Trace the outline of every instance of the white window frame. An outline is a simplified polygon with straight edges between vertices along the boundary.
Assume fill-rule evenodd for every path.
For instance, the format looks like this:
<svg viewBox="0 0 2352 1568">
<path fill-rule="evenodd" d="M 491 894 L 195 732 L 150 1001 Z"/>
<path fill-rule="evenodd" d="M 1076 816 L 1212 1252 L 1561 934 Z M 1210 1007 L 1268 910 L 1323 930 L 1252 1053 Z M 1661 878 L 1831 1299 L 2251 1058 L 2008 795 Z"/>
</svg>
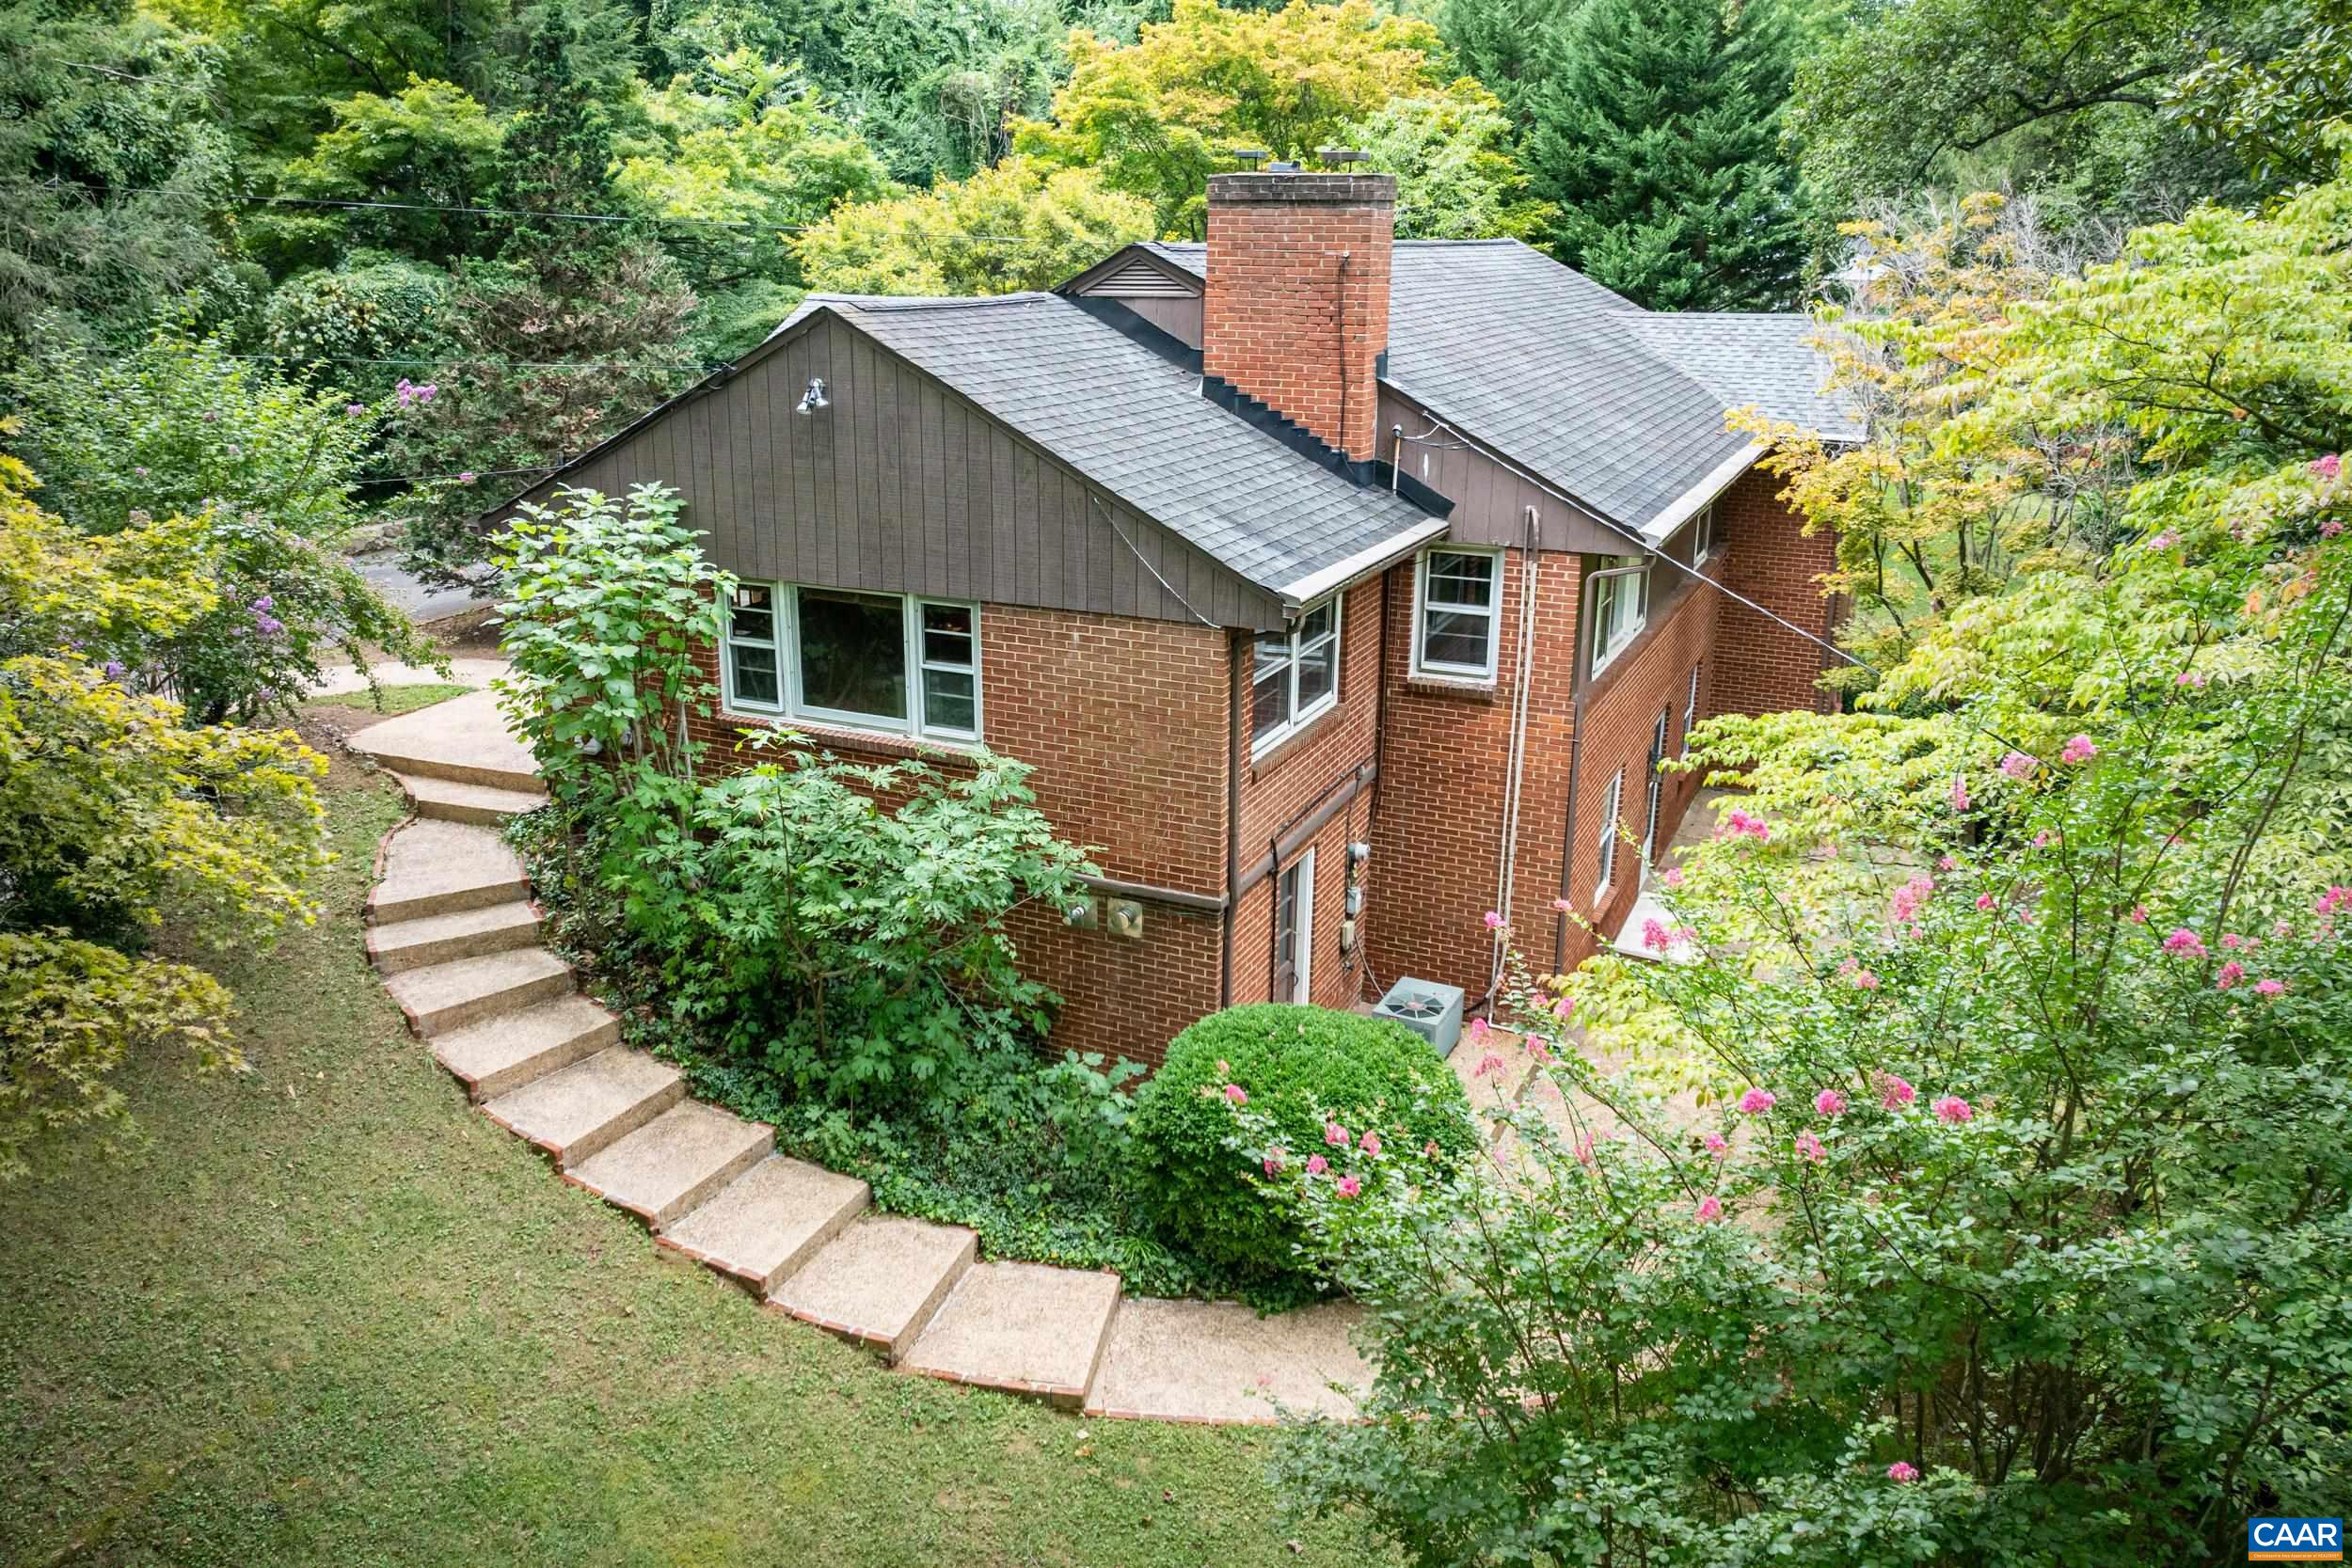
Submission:
<svg viewBox="0 0 2352 1568">
<path fill-rule="evenodd" d="M 1417 558 L 1409 670 L 1413 675 L 1453 680 L 1493 681 L 1497 673 L 1503 590 L 1502 550 L 1499 547 L 1451 544 L 1423 549 Z M 1427 589 L 1431 559 L 1438 554 L 1486 557 L 1494 563 L 1490 601 L 1484 610 L 1487 621 L 1486 656 L 1483 665 L 1475 666 L 1426 660 L 1423 657 L 1430 606 Z M 1448 604 L 1446 612 L 1466 615 L 1478 613 L 1474 608 Z"/>
<path fill-rule="evenodd" d="M 1605 557 L 1607 571 L 1639 564 L 1641 571 L 1594 578 L 1587 600 L 1592 621 L 1590 674 L 1597 675 L 1638 639 L 1648 624 L 1650 569 L 1646 557 Z M 1630 592 L 1638 607 L 1621 627 L 1614 626 L 1617 603 Z M 1603 642 L 1603 633 L 1613 632 L 1607 641 Z"/>
<path fill-rule="evenodd" d="M 1269 671 L 1257 663 L 1258 641 L 1251 641 L 1253 668 L 1248 695 L 1251 712 L 1253 759 L 1296 734 L 1337 706 L 1342 678 L 1342 595 L 1334 594 L 1305 606 L 1290 622 L 1279 678 L 1285 683 L 1287 719 L 1260 734 L 1255 729 L 1256 692 Z M 1331 649 L 1331 689 L 1302 709 L 1299 700 L 1299 680 L 1303 654 L 1327 646 Z M 1303 628 L 1316 613 L 1327 608 L 1330 611 L 1329 630 L 1311 641 L 1303 641 Z"/>
<path fill-rule="evenodd" d="M 1694 519 L 1693 530 L 1692 563 L 1694 567 L 1703 565 L 1716 556 L 1720 550 L 1713 502 L 1706 506 Z"/>
<path fill-rule="evenodd" d="M 1655 852 L 1655 832 L 1662 807 L 1662 775 L 1661 768 L 1667 757 L 1666 747 L 1670 735 L 1672 720 L 1671 708 L 1662 709 L 1654 721 L 1650 748 L 1645 758 L 1649 763 L 1645 786 L 1645 827 L 1641 847 L 1641 858 L 1645 867 Z"/>
<path fill-rule="evenodd" d="M 1677 757 L 1687 756 L 1691 733 L 1695 721 L 1699 683 L 1704 660 L 1693 662 L 1690 673 Z"/>
<path fill-rule="evenodd" d="M 1280 938 L 1280 915 L 1284 882 L 1291 882 L 1294 911 L 1293 932 L 1296 945 L 1293 968 L 1292 995 L 1282 1000 L 1299 1004 L 1311 1003 L 1315 849 L 1311 846 L 1276 878 L 1274 915 L 1279 963 Z"/>
<path fill-rule="evenodd" d="M 769 591 L 772 642 L 737 637 L 731 603 L 723 618 L 720 653 L 723 702 L 729 712 L 802 721 L 831 728 L 966 746 L 978 743 L 984 732 L 980 663 L 981 606 L 972 602 L 859 589 L 831 589 L 820 585 L 746 580 L 741 587 Z M 801 592 L 804 589 L 898 600 L 901 610 L 907 719 L 901 721 L 809 705 L 803 696 L 799 638 Z M 973 724 L 967 729 L 931 722 L 927 717 L 926 671 L 968 673 L 973 685 Z M 924 641 L 924 610 L 933 607 L 964 610 L 971 618 L 972 663 L 963 666 L 929 657 Z M 773 703 L 748 699 L 738 691 L 733 653 L 739 646 L 771 652 L 774 662 L 779 696 Z"/>
<path fill-rule="evenodd" d="M 1625 768 L 1621 766 L 1613 776 L 1606 793 L 1600 831 L 1597 838 L 1597 874 L 1593 898 L 1596 911 L 1604 906 L 1612 890 L 1616 857 L 1618 818 L 1621 811 Z"/>
</svg>

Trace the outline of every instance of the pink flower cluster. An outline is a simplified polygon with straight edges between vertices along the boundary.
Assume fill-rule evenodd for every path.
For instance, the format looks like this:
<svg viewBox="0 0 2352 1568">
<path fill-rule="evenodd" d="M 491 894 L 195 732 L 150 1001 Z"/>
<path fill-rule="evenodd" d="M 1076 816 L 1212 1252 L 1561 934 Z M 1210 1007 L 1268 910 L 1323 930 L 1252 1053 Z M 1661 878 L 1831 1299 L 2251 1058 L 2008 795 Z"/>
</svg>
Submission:
<svg viewBox="0 0 2352 1568">
<path fill-rule="evenodd" d="M 1918 1470 L 1908 1462 L 1897 1461 L 1889 1465 L 1885 1473 L 1889 1480 L 1899 1484 L 1915 1481 L 1919 1476 Z"/>
<path fill-rule="evenodd" d="M 2086 734 L 2077 734 L 2066 741 L 2059 753 L 2062 762 L 2072 765 L 2087 762 L 2097 754 L 2097 747 Z"/>
<path fill-rule="evenodd" d="M 434 383 L 416 384 L 403 377 L 396 385 L 394 390 L 397 401 L 404 407 L 413 404 L 423 404 L 431 403 L 437 392 L 437 385 Z"/>
<path fill-rule="evenodd" d="M 1839 976 L 1856 989 L 1867 991 L 1875 991 L 1880 986 L 1880 979 L 1874 973 L 1864 967 L 1854 958 L 1849 958 L 1840 964 L 1837 972 Z"/>
<path fill-rule="evenodd" d="M 2310 472 L 2323 479 L 2333 480 L 2340 476 L 2341 468 L 2341 454 L 2329 453 L 2312 461 L 2308 465 Z"/>
<path fill-rule="evenodd" d="M 2216 989 L 2227 991 L 2244 978 L 2246 972 L 2244 966 L 2236 960 L 2233 959 L 2224 962 L 2216 974 Z"/>
<path fill-rule="evenodd" d="M 1771 1110 L 1776 1102 L 1776 1097 L 1771 1091 L 1760 1086 L 1753 1086 L 1744 1092 L 1738 1102 L 1739 1110 L 1751 1115 L 1760 1115 Z"/>
<path fill-rule="evenodd" d="M 1502 931 L 1507 929 L 1507 921 L 1500 911 L 1490 910 L 1485 913 L 1483 920 L 1485 927 L 1490 931 Z"/>
<path fill-rule="evenodd" d="M 1826 1117 L 1836 1117 L 1843 1114 L 1848 1109 L 1848 1101 L 1841 1092 L 1835 1089 L 1823 1089 L 1815 1097 L 1814 1105 L 1818 1114 Z"/>
<path fill-rule="evenodd" d="M 1970 809 L 1971 798 L 1967 789 L 1964 774 L 1955 775 L 1950 793 L 1950 804 L 1954 812 L 1964 812 Z"/>
<path fill-rule="evenodd" d="M 2165 953 L 2202 958 L 2209 957 L 2209 952 L 2202 941 L 2192 928 L 2182 927 L 2175 928 L 2165 937 L 2161 945 Z"/>
<path fill-rule="evenodd" d="M 1882 1107 L 1891 1112 L 1912 1103 L 1916 1097 L 1916 1090 L 1909 1082 L 1895 1074 L 1881 1072 L 1876 1077 Z"/>
<path fill-rule="evenodd" d="M 1761 843 L 1770 841 L 1771 828 L 1762 818 L 1752 816 L 1742 809 L 1734 808 L 1716 830 L 1716 837 L 1749 836 Z"/>
<path fill-rule="evenodd" d="M 2001 771 L 2012 780 L 2024 780 L 2031 776 L 2038 765 L 2037 759 L 2023 752 L 2011 751 L 2003 757 L 1999 765 Z"/>
<path fill-rule="evenodd" d="M 1936 885 L 1931 877 L 1922 873 L 1914 876 L 1891 896 L 1889 911 L 1897 923 L 1916 927 L 1920 911 Z"/>
<path fill-rule="evenodd" d="M 1793 1143 L 1795 1152 L 1809 1163 L 1820 1163 L 1826 1159 L 1826 1149 L 1819 1138 L 1809 1131 L 1799 1133 Z"/>
<path fill-rule="evenodd" d="M 2341 907 L 2352 903 L 2352 886 L 2330 885 L 2313 904 L 2313 913 L 2323 916 L 2330 915 Z"/>
<path fill-rule="evenodd" d="M 1713 1222 L 1719 1220 L 1724 1212 L 1722 1204 L 1716 1196 L 1709 1195 L 1699 1200 L 1694 1211 L 1696 1218 L 1702 1222 Z"/>
<path fill-rule="evenodd" d="M 1948 1125 L 1959 1125 L 1973 1119 L 1974 1111 L 1968 1101 L 1957 1096 L 1945 1096 L 1934 1101 L 1931 1107 L 1938 1119 Z"/>
</svg>

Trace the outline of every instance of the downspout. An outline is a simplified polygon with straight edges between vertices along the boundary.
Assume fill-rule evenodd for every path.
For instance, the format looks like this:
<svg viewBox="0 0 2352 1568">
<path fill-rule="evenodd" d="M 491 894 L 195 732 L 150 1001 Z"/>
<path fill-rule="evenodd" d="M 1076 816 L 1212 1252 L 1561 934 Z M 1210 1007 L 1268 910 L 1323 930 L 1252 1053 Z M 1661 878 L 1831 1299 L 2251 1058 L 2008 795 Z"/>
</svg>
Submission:
<svg viewBox="0 0 2352 1568">
<path fill-rule="evenodd" d="M 1343 453 L 1346 453 L 1348 377 L 1348 348 L 1344 305 L 1346 281 L 1353 252 L 1342 251 L 1337 254 L 1338 263 L 1335 281 L 1335 320 L 1338 341 L 1339 420 L 1337 448 Z"/>
<path fill-rule="evenodd" d="M 1494 907 L 1507 921 L 1512 907 L 1516 871 L 1516 841 L 1522 785 L 1533 657 L 1537 575 L 1540 569 L 1540 521 L 1535 507 L 1525 508 L 1518 648 L 1515 662 L 1515 680 L 1505 789 L 1502 841 L 1499 847 L 1497 902 Z M 1493 952 L 1486 1000 L 1490 1002 L 1499 990 L 1503 951 L 1499 942 Z"/>
<path fill-rule="evenodd" d="M 1220 1008 L 1232 1006 L 1233 974 L 1233 939 L 1236 912 L 1240 844 L 1240 789 L 1243 733 L 1241 657 L 1243 632 L 1238 628 L 1229 628 L 1229 745 L 1227 792 L 1228 834 L 1224 911 L 1222 920 L 1219 998 Z"/>
</svg>

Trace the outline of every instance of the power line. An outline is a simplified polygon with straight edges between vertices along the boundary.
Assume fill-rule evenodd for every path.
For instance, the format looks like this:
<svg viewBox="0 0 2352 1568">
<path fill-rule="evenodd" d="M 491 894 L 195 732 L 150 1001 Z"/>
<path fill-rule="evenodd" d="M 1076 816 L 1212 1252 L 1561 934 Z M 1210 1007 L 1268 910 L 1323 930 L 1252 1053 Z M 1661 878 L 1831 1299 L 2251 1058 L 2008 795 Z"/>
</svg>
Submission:
<svg viewBox="0 0 2352 1568">
<path fill-rule="evenodd" d="M 310 198 L 228 193 L 205 198 L 256 205 L 271 205 L 354 211 L 389 211 L 608 224 L 644 223 L 788 233 L 807 233 L 824 226 L 816 224 L 783 224 L 650 214 L 544 211 L 486 206 Z M 21 185 L 41 188 L 72 188 L 99 193 L 199 196 L 196 192 L 48 179 L 14 181 Z M 946 240 L 998 244 L 1031 245 L 1047 243 L 1040 238 L 1021 235 L 915 232 L 917 240 Z"/>
</svg>

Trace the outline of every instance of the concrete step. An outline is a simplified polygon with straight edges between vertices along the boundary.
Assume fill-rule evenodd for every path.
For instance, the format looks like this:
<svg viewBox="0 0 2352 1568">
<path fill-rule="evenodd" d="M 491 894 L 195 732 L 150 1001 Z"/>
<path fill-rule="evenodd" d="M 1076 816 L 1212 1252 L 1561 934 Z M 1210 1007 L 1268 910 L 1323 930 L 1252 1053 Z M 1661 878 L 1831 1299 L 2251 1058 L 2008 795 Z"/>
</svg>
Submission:
<svg viewBox="0 0 2352 1568">
<path fill-rule="evenodd" d="M 386 843 L 381 864 L 381 877 L 369 900 L 370 918 L 376 923 L 389 923 L 482 908 L 528 897 L 529 885 L 519 860 L 495 831 L 478 825 L 418 817 L 397 830 Z"/>
<path fill-rule="evenodd" d="M 353 738 L 352 749 L 373 756 L 381 765 L 396 772 L 515 791 L 537 790 L 537 765 L 529 751 L 508 730 L 495 693 L 485 689 L 371 726 Z"/>
<path fill-rule="evenodd" d="M 616 1045 L 485 1102 L 482 1108 L 490 1118 L 549 1154 L 561 1167 L 569 1171 L 675 1106 L 685 1096 L 684 1077 L 675 1069 L 645 1053 Z"/>
<path fill-rule="evenodd" d="M 1120 1304 L 1120 1281 L 1116 1275 L 1001 1260 L 971 1267 L 930 1319 L 899 1363 L 906 1369 L 945 1379 L 1030 1396 L 1070 1408 L 1081 1408 L 1096 1374 Z"/>
<path fill-rule="evenodd" d="M 535 945 L 539 936 L 540 912 L 528 902 L 517 901 L 485 908 L 379 924 L 367 928 L 367 951 L 379 972 L 389 974 L 436 964 Z"/>
<path fill-rule="evenodd" d="M 515 1012 L 485 1019 L 432 1039 L 435 1057 L 468 1087 L 470 1098 L 477 1102 L 493 1099 L 618 1043 L 619 1021 L 594 1000 L 573 993 Z"/>
<path fill-rule="evenodd" d="M 697 1208 L 773 1152 L 773 1129 L 687 1099 L 570 1169 L 565 1178 L 636 1215 L 658 1232 Z"/>
<path fill-rule="evenodd" d="M 702 1204 L 666 1227 L 659 1241 L 767 1296 L 868 1207 L 870 1196 L 866 1182 L 781 1155 L 771 1155 Z"/>
<path fill-rule="evenodd" d="M 384 983 L 420 1035 L 428 1039 L 497 1015 L 516 1012 L 572 992 L 572 973 L 562 959 L 541 948 L 530 947 L 427 966 L 387 976 Z"/>
<path fill-rule="evenodd" d="M 791 1316 L 881 1351 L 895 1361 L 903 1354 L 973 1262 L 977 1238 L 969 1230 L 897 1216 L 867 1213 L 846 1227 L 771 1291 L 769 1303 Z"/>
<path fill-rule="evenodd" d="M 547 803 L 543 793 L 452 781 L 428 775 L 396 773 L 421 816 L 461 823 L 496 824 L 534 810 Z"/>
<path fill-rule="evenodd" d="M 1373 1371 L 1352 1341 L 1363 1311 L 1354 1303 L 1327 1303 L 1265 1318 L 1239 1303 L 1125 1297 L 1120 1303 L 1084 1408 L 1089 1416 L 1267 1425 L 1276 1419 L 1277 1406 L 1347 1420 L 1358 1413 L 1354 1392 L 1370 1388 Z"/>
</svg>

